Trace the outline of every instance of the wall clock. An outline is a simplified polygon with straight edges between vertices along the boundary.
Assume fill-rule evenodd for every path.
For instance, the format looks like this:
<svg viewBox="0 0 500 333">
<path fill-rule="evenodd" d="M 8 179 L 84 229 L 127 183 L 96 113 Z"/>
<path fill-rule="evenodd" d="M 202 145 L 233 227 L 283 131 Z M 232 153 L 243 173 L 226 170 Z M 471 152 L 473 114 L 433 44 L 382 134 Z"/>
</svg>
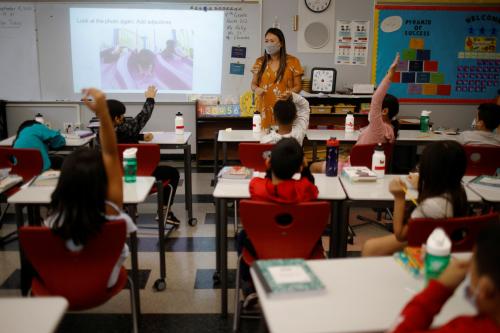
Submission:
<svg viewBox="0 0 500 333">
<path fill-rule="evenodd" d="M 329 6 L 331 2 L 331 0 L 305 0 L 306 7 L 311 11 L 315 13 L 320 13 L 326 10 Z"/>
<path fill-rule="evenodd" d="M 322 68 L 316 67 L 311 70 L 311 93 L 335 93 L 337 71 L 333 68 Z"/>
</svg>

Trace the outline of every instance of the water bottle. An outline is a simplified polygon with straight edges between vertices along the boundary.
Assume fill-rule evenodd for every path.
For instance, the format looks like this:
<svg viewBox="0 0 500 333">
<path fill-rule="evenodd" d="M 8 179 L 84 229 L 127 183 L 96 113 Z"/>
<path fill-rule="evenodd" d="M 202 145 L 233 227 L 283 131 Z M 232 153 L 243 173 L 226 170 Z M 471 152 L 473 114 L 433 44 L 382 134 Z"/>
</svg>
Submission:
<svg viewBox="0 0 500 333">
<path fill-rule="evenodd" d="M 449 238 L 445 232 L 442 228 L 436 228 L 430 235 L 427 240 L 426 245 L 424 265 L 426 282 L 439 276 L 447 266 L 450 260 L 451 246 L 451 242 Z"/>
<path fill-rule="evenodd" d="M 44 119 L 42 114 L 41 113 L 37 113 L 35 117 L 35 121 L 40 122 L 38 123 L 44 124 Z"/>
<path fill-rule="evenodd" d="M 252 125 L 253 132 L 261 132 L 261 116 L 259 112 L 257 111 L 255 111 L 253 116 Z"/>
<path fill-rule="evenodd" d="M 385 160 L 386 160 L 385 156 L 384 149 L 381 143 L 378 143 L 378 144 L 375 148 L 374 152 L 372 156 L 372 170 L 377 174 L 377 178 L 383 178 L 385 173 Z"/>
<path fill-rule="evenodd" d="M 420 121 L 420 131 L 423 132 L 428 132 L 429 130 L 429 118 L 431 111 L 428 111 L 424 110 L 421 112 Z"/>
<path fill-rule="evenodd" d="M 136 182 L 137 166 L 137 157 L 136 159 L 137 152 L 137 148 L 129 148 L 123 151 L 123 163 L 124 175 L 124 179 L 126 183 L 132 183 Z"/>
<path fill-rule="evenodd" d="M 339 145 L 339 141 L 334 137 L 333 137 L 326 141 L 326 166 L 325 170 L 326 176 L 330 177 L 334 177 L 337 176 L 338 172 L 338 167 Z"/>
<path fill-rule="evenodd" d="M 183 116 L 181 112 L 177 112 L 175 119 L 175 131 L 176 135 L 183 135 L 184 133 L 184 123 Z"/>
<path fill-rule="evenodd" d="M 353 112 L 348 112 L 345 119 L 345 131 L 346 133 L 350 133 L 354 132 L 354 117 L 352 113 Z"/>
</svg>

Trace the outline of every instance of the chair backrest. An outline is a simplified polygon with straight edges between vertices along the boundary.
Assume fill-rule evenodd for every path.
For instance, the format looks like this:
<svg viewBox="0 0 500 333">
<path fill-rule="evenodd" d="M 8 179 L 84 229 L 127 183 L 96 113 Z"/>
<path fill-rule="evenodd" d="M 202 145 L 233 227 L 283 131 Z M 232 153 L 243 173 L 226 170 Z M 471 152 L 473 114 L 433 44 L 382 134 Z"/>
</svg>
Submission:
<svg viewBox="0 0 500 333">
<path fill-rule="evenodd" d="M 112 271 L 120 255 L 126 239 L 126 226 L 124 220 L 110 221 L 104 223 L 99 234 L 91 238 L 80 252 L 72 252 L 66 248 L 65 240 L 55 234 L 48 227 L 37 227 L 29 226 L 20 228 L 19 233 L 20 244 L 27 258 L 33 266 L 48 293 L 65 297 L 68 301 L 71 309 L 77 310 L 91 308 L 101 304 L 109 298 L 107 284 Z"/>
<path fill-rule="evenodd" d="M 238 148 L 239 158 L 243 166 L 253 169 L 256 171 L 262 172 L 266 171 L 265 158 L 264 160 L 263 153 L 266 151 L 271 151 L 274 145 L 274 144 L 247 143 L 240 143 Z"/>
<path fill-rule="evenodd" d="M 160 161 L 160 149 L 159 145 L 155 144 L 118 144 L 119 156 L 121 162 L 123 162 L 123 151 L 129 148 L 137 148 L 137 176 L 151 176 L 158 165 Z"/>
<path fill-rule="evenodd" d="M 436 227 L 440 227 L 445 231 L 452 241 L 452 251 L 470 251 L 473 249 L 477 236 L 481 229 L 492 223 L 500 223 L 498 213 L 491 213 L 486 215 L 443 219 L 430 219 L 426 218 L 420 219 L 410 219 L 408 226 L 408 246 L 420 246 L 425 243 L 428 237 Z"/>
<path fill-rule="evenodd" d="M 357 144 L 353 146 L 350 155 L 350 164 L 353 166 L 365 166 L 371 169 L 372 165 L 372 156 L 377 145 L 378 144 L 363 144 L 359 145 Z M 389 172 L 392 159 L 394 144 L 390 143 L 383 143 L 384 153 L 386 158 L 385 169 L 386 173 Z"/>
<path fill-rule="evenodd" d="M 317 201 L 290 205 L 284 205 L 266 202 L 244 200 L 240 202 L 240 216 L 243 227 L 252 243 L 259 259 L 294 258 L 310 258 L 316 245 L 325 229 L 330 217 L 330 205 L 326 202 Z"/>
<path fill-rule="evenodd" d="M 500 168 L 500 147 L 495 146 L 481 145 L 463 145 L 465 150 L 467 158 L 467 162 L 466 175 L 494 175 L 497 169 Z"/>
<path fill-rule="evenodd" d="M 11 173 L 19 175 L 23 178 L 23 182 L 27 182 L 35 176 L 40 174 L 43 169 L 43 162 L 40 150 L 34 149 L 14 148 L 7 147 L 3 148 L 0 148 L 0 168 L 11 168 Z"/>
</svg>

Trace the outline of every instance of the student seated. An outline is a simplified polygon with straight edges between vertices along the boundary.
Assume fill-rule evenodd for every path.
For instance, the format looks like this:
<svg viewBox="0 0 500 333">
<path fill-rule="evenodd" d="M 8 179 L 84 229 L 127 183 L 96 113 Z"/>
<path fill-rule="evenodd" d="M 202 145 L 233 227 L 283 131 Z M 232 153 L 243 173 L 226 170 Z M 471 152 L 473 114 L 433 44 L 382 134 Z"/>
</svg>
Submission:
<svg viewBox="0 0 500 333">
<path fill-rule="evenodd" d="M 88 108 L 93 111 L 100 120 L 100 139 L 101 151 L 86 148 L 75 151 L 65 159 L 57 185 L 52 195 L 48 217 L 44 223 L 53 229 L 55 234 L 66 240 L 66 247 L 71 251 L 79 252 L 92 237 L 98 237 L 101 227 L 106 221 L 122 219 L 126 221 L 127 233 L 135 232 L 137 229 L 131 218 L 121 210 L 123 199 L 122 173 L 114 130 L 107 108 L 105 95 L 97 89 L 89 89 L 85 91 L 84 101 Z M 120 257 L 110 275 L 107 286 L 112 287 L 116 284 L 122 264 L 128 255 L 128 248 L 125 243 Z M 88 101 L 87 97 L 92 97 L 94 101 Z"/>
<path fill-rule="evenodd" d="M 304 156 L 302 148 L 294 138 L 282 138 L 273 148 L 271 152 L 271 156 L 266 162 L 268 170 L 265 178 L 253 178 L 250 182 L 249 188 L 250 192 L 251 200 L 255 200 L 285 204 L 294 204 L 316 200 L 318 196 L 318 190 L 314 183 L 314 179 L 305 165 L 304 160 Z M 243 292 L 245 299 L 243 305 L 246 310 L 256 304 L 257 296 L 253 287 L 248 266 L 242 260 L 240 265 Z M 241 255 L 244 247 L 252 253 L 256 253 L 244 230 L 237 235 L 238 255 Z M 293 178 L 296 173 L 302 173 L 299 181 Z"/>
<path fill-rule="evenodd" d="M 436 219 L 466 216 L 467 212 L 467 197 L 461 181 L 465 173 L 466 167 L 466 156 L 463 147 L 455 141 L 439 141 L 426 146 L 422 154 L 420 161 L 418 181 L 418 192 L 417 205 L 411 213 L 411 218 L 431 218 Z M 406 246 L 407 233 L 408 229 L 405 216 L 405 194 L 406 184 L 402 179 L 398 178 L 391 181 L 388 188 L 394 197 L 394 203 L 393 222 L 394 234 L 370 239 L 365 242 L 362 251 L 362 256 L 381 256 L 388 255 L 401 250 Z"/>
<path fill-rule="evenodd" d="M 475 119 L 475 130 L 461 132 L 460 139 L 462 144 L 485 145 L 489 145 L 500 146 L 500 135 L 494 132 L 500 125 L 500 105 L 489 103 L 484 103 L 479 106 L 477 115 Z"/>
<path fill-rule="evenodd" d="M 19 127 L 13 144 L 13 148 L 25 148 L 38 149 L 41 154 L 43 162 L 43 172 L 51 168 L 59 170 L 61 167 L 63 159 L 61 156 L 53 155 L 49 154 L 49 149 L 58 149 L 64 147 L 66 143 L 65 138 L 57 131 L 50 129 L 45 125 L 34 120 L 26 120 Z"/>
<path fill-rule="evenodd" d="M 372 97 L 368 117 L 369 125 L 361 130 L 356 145 L 363 144 L 394 143 L 398 134 L 399 123 L 396 117 L 399 112 L 399 103 L 397 98 L 391 94 L 387 94 L 393 76 L 396 71 L 399 60 L 399 54 L 398 52 L 386 75 L 376 90 Z M 311 171 L 317 173 L 324 173 L 326 168 L 326 162 L 311 163 Z"/>
<path fill-rule="evenodd" d="M 151 117 L 154 108 L 157 89 L 153 86 L 149 86 L 145 93 L 146 100 L 140 113 L 131 119 L 125 119 L 126 106 L 118 100 L 107 100 L 107 104 L 116 133 L 117 139 L 119 144 L 132 143 L 137 143 L 140 141 L 150 141 L 154 138 L 152 133 L 140 134 L 142 130 Z M 158 180 L 164 181 L 169 180 L 173 188 L 172 199 L 173 203 L 180 176 L 176 168 L 164 165 L 159 165 L 152 175 Z M 178 225 L 180 222 L 170 208 L 167 217 L 167 221 L 172 224 Z M 166 210 L 170 193 L 170 187 L 165 185 L 163 194 L 164 202 L 164 210 Z"/>
<path fill-rule="evenodd" d="M 431 280 L 426 288 L 414 297 L 405 307 L 397 320 L 394 328 L 388 331 L 392 333 L 429 332 L 441 333 L 450 332 L 476 332 L 487 333 L 500 332 L 500 225 L 496 224 L 486 228 L 480 232 L 475 247 L 472 258 L 466 261 L 452 259 L 443 273 L 435 280 Z M 434 317 L 439 313 L 446 302 L 453 294 L 459 285 L 465 281 L 466 285 L 464 297 L 472 304 L 477 311 L 476 315 L 459 316 L 438 328 L 430 329 Z"/>
<path fill-rule="evenodd" d="M 270 133 L 261 138 L 261 143 L 276 143 L 283 138 L 293 137 L 302 145 L 309 123 L 310 110 L 308 101 L 303 97 L 293 92 L 291 96 L 285 99 L 281 99 L 276 102 L 273 108 L 274 117 L 278 125 L 278 130 L 276 131 L 271 130 Z"/>
</svg>

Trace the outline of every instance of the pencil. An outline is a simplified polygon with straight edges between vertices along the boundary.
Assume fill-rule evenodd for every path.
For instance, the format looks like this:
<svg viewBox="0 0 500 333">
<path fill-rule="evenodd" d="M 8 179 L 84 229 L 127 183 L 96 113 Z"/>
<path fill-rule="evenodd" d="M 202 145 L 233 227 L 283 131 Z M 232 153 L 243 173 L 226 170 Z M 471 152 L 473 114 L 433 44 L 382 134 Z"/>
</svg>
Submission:
<svg viewBox="0 0 500 333">
<path fill-rule="evenodd" d="M 410 200 L 414 203 L 415 206 L 418 206 L 418 204 L 414 198 L 410 196 L 408 196 Z M 405 195 L 409 195 L 408 194 L 407 188 L 403 187 L 403 191 L 405 192 Z"/>
</svg>

